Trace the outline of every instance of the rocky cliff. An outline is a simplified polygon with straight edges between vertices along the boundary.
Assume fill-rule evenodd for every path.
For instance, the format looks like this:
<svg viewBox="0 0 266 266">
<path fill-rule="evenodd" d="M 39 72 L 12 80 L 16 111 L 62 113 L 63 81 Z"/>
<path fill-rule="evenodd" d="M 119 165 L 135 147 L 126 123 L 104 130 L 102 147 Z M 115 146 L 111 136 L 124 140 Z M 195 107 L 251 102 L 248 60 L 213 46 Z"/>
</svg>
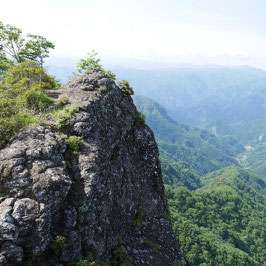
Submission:
<svg viewBox="0 0 266 266">
<path fill-rule="evenodd" d="M 38 125 L 22 129 L 0 153 L 0 265 L 72 265 L 83 259 L 83 265 L 89 265 L 93 259 L 113 265 L 189 265 L 181 254 L 171 228 L 167 203 L 165 199 L 157 148 L 152 131 L 144 124 L 141 116 L 137 111 L 130 96 L 121 90 L 110 77 L 99 70 L 87 75 L 78 75 L 54 94 L 58 102 L 68 104 L 57 117 L 51 116 L 42 126 Z M 70 116 L 64 117 L 63 111 Z"/>
</svg>

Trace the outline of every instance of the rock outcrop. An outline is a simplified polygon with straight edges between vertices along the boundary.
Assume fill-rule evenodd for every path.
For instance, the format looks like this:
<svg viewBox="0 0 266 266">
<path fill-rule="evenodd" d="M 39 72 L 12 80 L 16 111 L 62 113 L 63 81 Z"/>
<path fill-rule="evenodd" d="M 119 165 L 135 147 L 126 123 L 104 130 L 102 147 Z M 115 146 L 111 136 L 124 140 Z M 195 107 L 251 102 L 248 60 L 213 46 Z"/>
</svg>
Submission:
<svg viewBox="0 0 266 266">
<path fill-rule="evenodd" d="M 58 102 L 65 101 L 80 108 L 73 114 L 64 127 L 59 130 L 55 125 L 54 118 L 50 117 L 46 125 L 23 128 L 0 153 L 0 265 L 14 265 L 32 263 L 29 265 L 71 265 L 85 257 L 89 256 L 101 262 L 108 261 L 113 265 L 173 265 L 189 265 L 180 253 L 169 219 L 169 211 L 165 198 L 157 147 L 152 131 L 143 123 L 143 119 L 137 111 L 130 96 L 121 90 L 109 76 L 98 70 L 88 75 L 78 75 L 57 92 Z M 82 143 L 77 154 L 68 141 L 72 135 Z"/>
</svg>

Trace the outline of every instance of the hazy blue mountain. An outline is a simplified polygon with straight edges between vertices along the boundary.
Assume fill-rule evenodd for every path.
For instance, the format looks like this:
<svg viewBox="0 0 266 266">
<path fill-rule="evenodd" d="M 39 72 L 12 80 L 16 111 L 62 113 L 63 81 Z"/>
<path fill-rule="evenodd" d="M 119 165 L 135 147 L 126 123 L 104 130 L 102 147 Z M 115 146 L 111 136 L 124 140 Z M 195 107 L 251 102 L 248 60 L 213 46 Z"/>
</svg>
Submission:
<svg viewBox="0 0 266 266">
<path fill-rule="evenodd" d="M 244 67 L 217 67 L 195 68 L 191 67 L 185 68 L 177 68 L 154 70 L 141 70 L 121 68 L 112 69 L 117 75 L 117 79 L 128 79 L 137 94 L 151 98 L 165 107 L 170 117 L 178 121 L 187 123 L 193 125 L 210 128 L 215 127 L 219 134 L 219 125 L 222 125 L 223 131 L 228 124 L 250 121 L 257 119 L 261 119 L 266 117 L 266 72 L 262 70 L 246 66 Z"/>
<path fill-rule="evenodd" d="M 200 175 L 232 165 L 238 165 L 237 161 L 232 157 L 243 151 L 244 149 L 233 137 L 225 137 L 220 139 L 206 130 L 193 127 L 178 122 L 168 117 L 166 109 L 149 98 L 139 96 L 135 96 L 134 101 L 139 111 L 141 111 L 146 117 L 146 122 L 153 129 L 160 151 L 160 155 L 169 163 L 174 163 L 181 161 L 188 163 L 190 169 L 192 169 Z"/>
</svg>

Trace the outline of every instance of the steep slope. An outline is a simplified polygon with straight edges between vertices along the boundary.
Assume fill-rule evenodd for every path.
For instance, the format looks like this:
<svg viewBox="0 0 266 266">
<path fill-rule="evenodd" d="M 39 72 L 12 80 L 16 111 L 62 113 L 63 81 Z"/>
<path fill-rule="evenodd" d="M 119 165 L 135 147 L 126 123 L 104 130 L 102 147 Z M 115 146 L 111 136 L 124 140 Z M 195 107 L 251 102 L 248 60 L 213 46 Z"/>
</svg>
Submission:
<svg viewBox="0 0 266 266">
<path fill-rule="evenodd" d="M 265 265 L 266 257 L 265 251 L 266 225 L 265 213 L 266 211 L 266 202 L 265 197 L 260 194 L 250 186 L 242 178 L 231 171 L 233 174 L 220 174 L 207 185 L 202 188 L 192 192 L 182 187 L 174 189 L 167 185 L 166 190 L 175 232 L 181 245 L 181 250 L 190 261 L 192 265 L 240 265 L 244 266 L 249 265 Z"/>
<path fill-rule="evenodd" d="M 196 171 L 200 174 L 204 174 L 233 164 L 238 165 L 238 162 L 232 157 L 244 150 L 244 147 L 239 144 L 236 140 L 231 137 L 226 137 L 219 139 L 207 131 L 189 126 L 175 121 L 168 117 L 165 109 L 157 103 L 150 99 L 145 97 L 135 96 L 134 101 L 137 107 L 146 117 L 147 124 L 151 127 L 154 132 L 160 151 L 160 156 L 170 163 L 172 162 L 183 161 L 187 162 L 190 168 Z"/>
<path fill-rule="evenodd" d="M 177 249 L 177 243 L 168 220 L 169 212 L 165 198 L 157 147 L 152 131 L 143 123 L 130 97 L 122 92 L 108 75 L 97 70 L 90 74 L 76 76 L 62 88 L 52 94 L 62 103 L 70 102 L 65 108 L 47 120 L 45 125 L 23 128 L 0 153 L 0 264 L 5 266 L 6 263 L 16 265 L 21 262 L 25 265 L 37 262 L 46 265 L 62 264 L 68 265 L 87 256 L 87 261 L 91 261 L 92 257 L 101 261 L 108 261 L 113 265 L 167 265 L 173 262 L 189 265 Z"/>
</svg>

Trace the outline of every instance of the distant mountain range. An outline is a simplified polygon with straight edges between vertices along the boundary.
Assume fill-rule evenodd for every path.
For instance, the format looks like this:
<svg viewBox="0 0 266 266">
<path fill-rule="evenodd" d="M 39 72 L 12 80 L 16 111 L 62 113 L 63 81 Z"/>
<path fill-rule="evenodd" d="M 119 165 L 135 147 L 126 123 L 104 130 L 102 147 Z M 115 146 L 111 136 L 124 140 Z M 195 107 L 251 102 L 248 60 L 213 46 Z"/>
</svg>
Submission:
<svg viewBox="0 0 266 266">
<path fill-rule="evenodd" d="M 114 71 L 119 79 L 123 78 L 129 80 L 137 95 L 149 97 L 162 105 L 167 109 L 169 116 L 178 121 L 201 127 L 212 128 L 218 133 L 226 134 L 226 126 L 235 123 L 239 123 L 264 118 L 266 117 L 266 72 L 259 69 L 248 67 L 225 67 L 223 68 L 188 68 L 184 69 L 180 68 L 160 70 L 152 70 L 116 69 Z"/>
<path fill-rule="evenodd" d="M 219 138 L 206 130 L 193 127 L 175 121 L 168 116 L 165 108 L 147 97 L 135 96 L 134 101 L 139 111 L 141 111 L 146 117 L 146 122 L 153 129 L 160 151 L 161 157 L 165 159 L 168 163 L 173 163 L 181 161 L 188 163 L 189 167 L 197 173 L 201 175 L 232 165 L 238 165 L 238 163 L 233 157 L 245 150 L 243 146 L 238 143 L 233 137 L 226 136 L 226 137 Z"/>
</svg>

